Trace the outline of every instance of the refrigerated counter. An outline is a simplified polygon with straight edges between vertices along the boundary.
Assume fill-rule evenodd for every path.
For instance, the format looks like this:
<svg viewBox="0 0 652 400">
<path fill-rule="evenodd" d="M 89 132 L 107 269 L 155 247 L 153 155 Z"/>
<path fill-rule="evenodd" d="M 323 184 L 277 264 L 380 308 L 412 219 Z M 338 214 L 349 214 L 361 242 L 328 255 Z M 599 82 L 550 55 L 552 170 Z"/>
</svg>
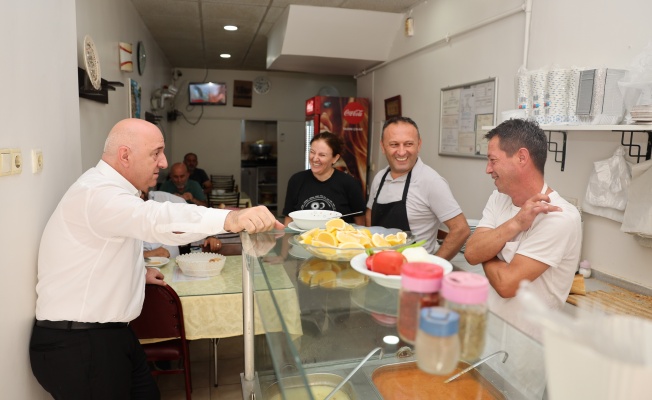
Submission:
<svg viewBox="0 0 652 400">
<path fill-rule="evenodd" d="M 312 399 L 308 387 L 315 384 L 333 387 L 347 375 L 376 347 L 382 347 L 382 356 L 375 354 L 352 377 L 347 387 L 352 395 L 347 397 L 369 400 L 383 398 L 373 382 L 374 373 L 382 366 L 403 364 L 415 361 L 412 347 L 401 341 L 395 344 L 383 342 L 387 336 L 398 336 L 396 329 L 397 290 L 383 287 L 371 281 L 356 285 L 324 287 L 306 279 L 306 274 L 316 270 L 349 271 L 349 262 L 335 262 L 312 258 L 301 248 L 291 247 L 287 240 L 296 233 L 287 231 L 283 234 L 264 233 L 252 235 L 242 233 L 243 255 L 243 287 L 245 347 L 245 371 L 241 376 L 244 399 L 280 398 L 280 391 L 299 393 L 297 398 Z M 542 398 L 545 385 L 543 350 L 541 345 L 490 313 L 487 330 L 487 343 L 482 358 L 502 349 L 510 354 L 508 360 L 503 364 L 500 357 L 494 357 L 478 368 L 478 372 L 498 391 L 498 398 L 517 399 Z M 282 265 L 296 290 L 302 331 L 300 335 L 290 333 L 286 327 L 293 325 L 274 298 L 273 277 L 267 273 L 271 265 Z M 253 322 L 254 305 L 264 323 L 282 320 L 283 331 L 272 329 L 268 332 L 254 331 Z M 266 288 L 253 291 L 253 276 L 268 283 Z M 259 297 L 268 301 L 258 302 Z M 348 275 L 354 282 L 356 277 Z M 352 270 L 346 274 L 358 273 Z M 279 256 L 289 254 L 286 258 Z"/>
</svg>

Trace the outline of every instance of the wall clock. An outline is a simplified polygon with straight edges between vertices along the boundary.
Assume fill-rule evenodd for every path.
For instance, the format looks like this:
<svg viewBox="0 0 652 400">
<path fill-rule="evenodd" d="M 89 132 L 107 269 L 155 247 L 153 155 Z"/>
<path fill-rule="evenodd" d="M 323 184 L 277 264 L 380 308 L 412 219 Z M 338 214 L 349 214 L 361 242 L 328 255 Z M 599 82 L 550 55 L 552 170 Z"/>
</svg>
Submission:
<svg viewBox="0 0 652 400">
<path fill-rule="evenodd" d="M 144 43 L 140 40 L 137 45 L 137 62 L 139 75 L 143 75 L 143 74 L 145 70 L 147 58 Z"/>
<path fill-rule="evenodd" d="M 265 94 L 269 92 L 271 88 L 271 84 L 267 77 L 263 76 L 259 76 L 254 79 L 253 83 L 254 91 L 259 94 Z"/>
<path fill-rule="evenodd" d="M 98 54 L 93 41 L 89 35 L 84 36 L 84 45 L 83 54 L 86 72 L 92 85 L 95 90 L 101 90 L 101 72 Z"/>
</svg>

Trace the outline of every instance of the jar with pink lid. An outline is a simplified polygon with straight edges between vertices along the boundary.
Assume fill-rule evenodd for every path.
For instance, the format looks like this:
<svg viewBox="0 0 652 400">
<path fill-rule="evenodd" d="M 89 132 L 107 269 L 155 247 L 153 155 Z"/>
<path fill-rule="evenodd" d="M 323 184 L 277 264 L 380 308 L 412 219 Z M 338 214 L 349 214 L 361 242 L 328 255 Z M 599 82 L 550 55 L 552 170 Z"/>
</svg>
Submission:
<svg viewBox="0 0 652 400">
<path fill-rule="evenodd" d="M 478 274 L 461 271 L 448 273 L 442 280 L 441 295 L 444 300 L 443 305 L 447 308 L 459 314 L 459 334 L 461 351 L 460 356 L 463 361 L 472 362 L 478 359 L 484 350 L 487 319 L 487 302 L 489 290 L 489 283 L 486 277 Z"/>
<path fill-rule="evenodd" d="M 443 274 L 443 268 L 436 264 L 421 262 L 410 262 L 402 265 L 401 270 L 401 286 L 399 294 L 398 315 L 397 327 L 398 333 L 402 340 L 411 344 L 415 343 L 420 310 L 425 307 L 434 307 L 440 304 L 439 291 Z"/>
</svg>

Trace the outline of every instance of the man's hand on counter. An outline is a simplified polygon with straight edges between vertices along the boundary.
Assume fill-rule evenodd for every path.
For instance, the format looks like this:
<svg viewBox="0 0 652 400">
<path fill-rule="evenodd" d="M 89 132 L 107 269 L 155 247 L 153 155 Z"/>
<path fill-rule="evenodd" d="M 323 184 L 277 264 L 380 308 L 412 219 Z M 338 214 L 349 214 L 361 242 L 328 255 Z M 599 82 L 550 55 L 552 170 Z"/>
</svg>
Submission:
<svg viewBox="0 0 652 400">
<path fill-rule="evenodd" d="M 269 231 L 275 229 L 280 230 L 284 230 L 284 225 L 276 219 L 274 215 L 264 206 L 258 206 L 230 212 L 227 216 L 225 221 L 224 228 L 226 231 L 235 232 L 245 231 L 249 233 L 253 233 Z"/>
</svg>

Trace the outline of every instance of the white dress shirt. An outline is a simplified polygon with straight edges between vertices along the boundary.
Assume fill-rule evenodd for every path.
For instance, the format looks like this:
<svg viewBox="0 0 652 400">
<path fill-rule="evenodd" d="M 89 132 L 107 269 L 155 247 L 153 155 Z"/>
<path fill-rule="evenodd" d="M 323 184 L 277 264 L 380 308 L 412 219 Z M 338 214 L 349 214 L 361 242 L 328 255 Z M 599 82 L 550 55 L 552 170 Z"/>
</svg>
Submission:
<svg viewBox="0 0 652 400">
<path fill-rule="evenodd" d="M 100 161 L 95 168 L 88 169 L 69 189 L 63 197 L 46 225 L 41 241 L 38 260 L 38 272 L 36 318 L 40 320 L 68 320 L 84 322 L 129 322 L 140 314 L 143 302 L 146 270 L 143 257 L 143 241 L 155 242 L 173 245 L 186 244 L 223 231 L 227 210 L 211 209 L 188 204 L 177 204 L 169 202 L 142 201 L 139 197 L 139 191 L 121 175 L 105 162 Z"/>
</svg>

